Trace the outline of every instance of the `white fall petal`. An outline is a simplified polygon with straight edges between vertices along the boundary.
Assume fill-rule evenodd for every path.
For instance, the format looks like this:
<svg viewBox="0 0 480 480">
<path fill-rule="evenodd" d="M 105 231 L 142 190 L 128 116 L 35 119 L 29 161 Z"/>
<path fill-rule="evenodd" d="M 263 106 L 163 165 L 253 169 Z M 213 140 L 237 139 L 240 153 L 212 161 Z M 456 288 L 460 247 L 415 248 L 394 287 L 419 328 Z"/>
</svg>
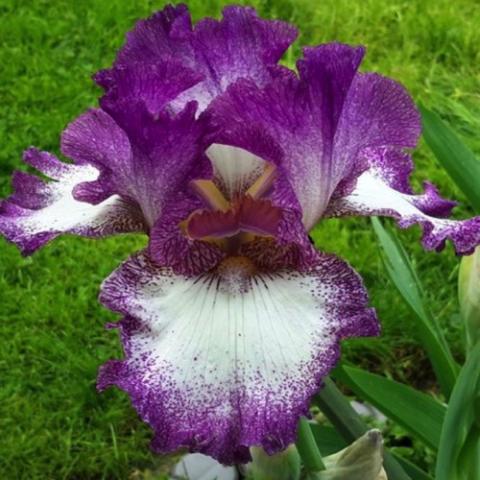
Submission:
<svg viewBox="0 0 480 480">
<path fill-rule="evenodd" d="M 308 272 L 285 271 L 256 273 L 245 285 L 235 285 L 235 271 L 229 275 L 213 271 L 194 278 L 175 275 L 171 270 L 154 265 L 143 252 L 125 263 L 106 280 L 102 288 L 101 301 L 110 308 L 128 316 L 122 328 L 127 359 L 104 366 L 100 381 L 101 388 L 115 383 L 130 393 L 137 410 L 157 430 L 154 446 L 163 451 L 173 450 L 183 445 L 213 456 L 227 463 L 242 452 L 248 460 L 248 446 L 261 445 L 270 453 L 281 450 L 294 441 L 298 418 L 307 412 L 310 397 L 319 389 L 322 379 L 335 364 L 339 354 L 339 340 L 352 335 L 371 335 L 379 333 L 374 311 L 366 307 L 366 295 L 358 276 L 350 267 L 335 257 L 319 254 L 318 263 Z"/>
</svg>

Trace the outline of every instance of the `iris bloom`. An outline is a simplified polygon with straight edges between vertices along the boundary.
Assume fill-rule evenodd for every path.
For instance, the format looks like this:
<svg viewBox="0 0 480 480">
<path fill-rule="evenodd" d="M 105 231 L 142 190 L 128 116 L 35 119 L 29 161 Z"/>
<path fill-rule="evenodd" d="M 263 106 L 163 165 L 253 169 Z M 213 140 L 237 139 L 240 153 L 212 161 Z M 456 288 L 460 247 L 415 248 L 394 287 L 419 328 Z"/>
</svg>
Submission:
<svg viewBox="0 0 480 480">
<path fill-rule="evenodd" d="M 342 259 L 314 250 L 307 232 L 323 218 L 348 215 L 384 215 L 394 217 L 402 228 L 418 223 L 423 227 L 425 248 L 440 250 L 449 238 L 459 254 L 470 253 L 480 240 L 480 219 L 457 221 L 446 219 L 455 203 L 443 200 L 428 182 L 423 194 L 413 194 L 408 180 L 413 167 L 409 152 L 415 146 L 420 133 L 420 117 L 408 93 L 398 83 L 376 74 L 357 72 L 365 49 L 336 43 L 305 48 L 296 73 L 277 63 L 296 36 L 295 28 L 285 22 L 261 20 L 251 8 L 226 7 L 221 21 L 206 18 L 192 27 L 186 6 L 168 7 L 134 27 L 111 69 L 98 73 L 94 79 L 106 90 L 98 109 L 91 109 L 70 124 L 62 134 L 61 151 L 74 162 L 66 163 L 45 152 L 27 149 L 23 160 L 51 179 L 47 181 L 20 171 L 13 176 L 14 194 L 1 205 L 0 232 L 28 255 L 63 232 L 93 237 L 130 232 L 146 232 L 149 246 L 124 262 L 102 285 L 100 300 L 124 318 L 118 323 L 126 358 L 108 362 L 100 371 L 99 388 L 115 385 L 128 392 L 138 413 L 154 430 L 153 448 L 160 453 L 184 447 L 207 454 L 225 463 L 249 461 L 249 446 L 262 446 L 268 454 L 280 451 L 295 440 L 297 420 L 308 411 L 309 401 L 339 357 L 339 341 L 347 337 L 378 335 L 379 326 L 359 275 Z"/>
</svg>

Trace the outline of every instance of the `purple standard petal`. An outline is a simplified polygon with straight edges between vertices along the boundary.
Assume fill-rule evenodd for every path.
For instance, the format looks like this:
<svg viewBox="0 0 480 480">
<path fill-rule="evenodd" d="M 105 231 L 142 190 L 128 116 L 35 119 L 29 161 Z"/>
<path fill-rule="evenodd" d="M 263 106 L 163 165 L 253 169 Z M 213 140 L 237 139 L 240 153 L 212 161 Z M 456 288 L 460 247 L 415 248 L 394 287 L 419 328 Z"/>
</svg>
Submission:
<svg viewBox="0 0 480 480">
<path fill-rule="evenodd" d="M 101 301 L 113 310 L 127 316 L 119 323 L 126 359 L 111 361 L 101 368 L 98 383 L 100 390 L 115 384 L 127 392 L 140 415 L 156 432 L 151 446 L 157 453 L 171 452 L 183 447 L 212 456 L 225 464 L 249 461 L 249 446 L 261 446 L 271 455 L 295 441 L 298 417 L 307 414 L 310 397 L 321 387 L 322 380 L 336 363 L 339 355 L 339 341 L 346 337 L 378 334 L 379 328 L 374 311 L 367 307 L 367 297 L 360 278 L 347 264 L 335 257 L 317 253 L 315 261 L 304 271 L 281 269 L 272 273 L 251 269 L 251 264 L 235 260 L 222 263 L 217 269 L 194 278 L 175 275 L 170 269 L 154 265 L 144 253 L 139 253 L 126 262 L 103 283 Z"/>
<path fill-rule="evenodd" d="M 189 55 L 191 50 L 188 42 L 192 28 L 190 14 L 187 6 L 182 3 L 176 6 L 168 5 L 162 10 L 157 12 L 147 19 L 138 21 L 134 29 L 126 34 L 126 44 L 120 49 L 115 63 L 124 65 L 137 62 L 151 63 L 169 57 L 174 57 L 178 55 L 182 58 Z"/>
<path fill-rule="evenodd" d="M 249 81 L 239 81 L 214 101 L 205 114 L 214 131 L 213 141 L 240 146 L 258 154 L 269 144 L 277 145 L 277 157 L 271 160 L 282 166 L 302 207 L 304 224 L 308 230 L 321 218 L 331 197 L 351 185 L 352 180 L 365 168 L 362 153 L 365 148 L 375 149 L 386 147 L 398 150 L 415 145 L 420 130 L 418 113 L 404 89 L 392 81 L 376 76 L 358 74 L 357 70 L 364 53 L 363 49 L 335 43 L 305 49 L 305 58 L 298 62 L 299 79 L 292 75 L 279 76 L 263 90 Z"/>
<path fill-rule="evenodd" d="M 117 66 L 141 63 L 151 64 L 173 58 L 204 77 L 203 81 L 180 96 L 174 103 L 176 110 L 182 109 L 190 100 L 198 101 L 200 110 L 205 108 L 215 96 L 224 91 L 229 84 L 240 78 L 251 78 L 257 85 L 265 85 L 272 77 L 272 71 L 283 54 L 296 37 L 297 33 L 294 27 L 285 22 L 260 19 L 253 8 L 234 6 L 226 7 L 223 11 L 223 18 L 219 21 L 209 18 L 203 19 L 192 28 L 190 16 L 185 5 L 173 6 L 169 5 L 148 19 L 138 22 L 134 30 L 128 34 L 125 46 L 119 51 L 115 64 Z M 98 83 L 108 89 L 115 83 L 110 70 L 98 73 L 96 79 Z"/>
<path fill-rule="evenodd" d="M 179 114 L 173 114 L 163 111 L 154 115 L 147 110 L 144 102 L 131 97 L 129 103 L 115 104 L 119 108 L 115 112 L 116 120 L 101 109 L 90 110 L 69 125 L 62 136 L 62 150 L 64 154 L 81 163 L 87 162 L 102 167 L 103 175 L 100 181 L 109 184 L 112 191 L 139 205 L 148 225 L 152 226 L 162 213 L 164 206 L 195 165 L 195 161 L 199 155 L 202 132 L 201 123 L 195 120 L 195 105 L 189 104 Z M 87 186 L 88 195 L 99 186 L 94 183 Z M 145 82 L 144 87 L 150 91 L 150 84 Z"/>
<path fill-rule="evenodd" d="M 351 189 L 357 177 L 366 169 L 374 168 L 384 171 L 383 176 L 404 193 L 413 193 L 409 184 L 409 177 L 414 165 L 405 150 L 416 146 L 421 130 L 420 115 L 412 99 L 404 87 L 395 81 L 374 73 L 356 74 L 349 91 L 338 126 L 335 138 L 334 150 L 337 163 L 344 155 L 351 155 L 355 160 L 332 197 L 341 196 Z"/>
<path fill-rule="evenodd" d="M 425 193 L 418 195 L 414 194 L 410 185 L 410 177 L 413 167 L 411 157 L 400 147 L 414 147 L 420 131 L 419 115 L 412 101 L 405 90 L 399 85 L 391 80 L 375 74 L 361 74 L 356 77 L 351 87 L 338 130 L 336 149 L 340 152 L 347 149 L 350 144 L 358 145 L 357 162 L 349 176 L 347 176 L 334 193 L 325 215 L 329 216 L 350 215 L 386 215 L 396 218 L 400 227 L 404 229 L 418 222 L 423 228 L 423 245 L 427 250 L 442 250 L 447 239 L 451 240 L 458 254 L 470 254 L 480 242 L 480 217 L 460 222 L 447 219 L 456 203 L 441 198 L 433 185 L 425 182 Z M 365 123 L 364 118 L 375 118 L 375 122 Z"/>
<path fill-rule="evenodd" d="M 30 254 L 61 233 L 70 233 L 90 237 L 97 237 L 120 233 L 141 231 L 145 229 L 142 216 L 135 205 L 115 195 L 94 205 L 77 200 L 73 195 L 73 191 L 78 185 L 96 180 L 101 172 L 92 165 L 84 164 L 73 165 L 61 162 L 51 154 L 31 148 L 25 152 L 24 161 L 32 165 L 45 175 L 53 179 L 49 182 L 42 181 L 38 177 L 18 171 L 13 180 L 15 192 L 10 198 L 0 203 L 0 233 L 20 248 L 23 254 Z"/>
</svg>

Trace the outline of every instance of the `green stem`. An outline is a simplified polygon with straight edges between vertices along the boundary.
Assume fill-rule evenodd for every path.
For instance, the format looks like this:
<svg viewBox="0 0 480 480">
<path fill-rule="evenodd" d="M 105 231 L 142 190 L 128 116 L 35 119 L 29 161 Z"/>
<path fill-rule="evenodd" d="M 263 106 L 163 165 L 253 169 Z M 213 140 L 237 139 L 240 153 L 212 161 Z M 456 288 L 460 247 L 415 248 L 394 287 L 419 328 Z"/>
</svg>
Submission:
<svg viewBox="0 0 480 480">
<path fill-rule="evenodd" d="M 364 434 L 369 428 L 351 406 L 349 401 L 340 391 L 332 380 L 327 377 L 324 382 L 324 387 L 315 398 L 314 402 L 322 411 L 346 442 L 351 443 Z M 390 453 L 385 450 L 384 457 L 384 466 L 390 480 L 410 480 L 410 478 L 405 472 L 401 466 Z"/>
<path fill-rule="evenodd" d="M 303 416 L 300 420 L 298 427 L 298 433 L 296 446 L 304 465 L 305 469 L 309 472 L 316 472 L 325 470 L 325 466 L 323 462 L 322 456 L 315 441 L 314 437 L 307 419 Z"/>
</svg>

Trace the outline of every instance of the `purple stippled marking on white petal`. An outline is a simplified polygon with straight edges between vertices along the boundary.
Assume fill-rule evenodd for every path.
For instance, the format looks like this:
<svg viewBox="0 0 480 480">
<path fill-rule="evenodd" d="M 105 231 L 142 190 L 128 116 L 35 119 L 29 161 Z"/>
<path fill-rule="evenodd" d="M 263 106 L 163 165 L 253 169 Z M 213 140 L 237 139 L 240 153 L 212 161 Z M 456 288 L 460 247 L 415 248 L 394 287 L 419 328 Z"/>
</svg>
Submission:
<svg viewBox="0 0 480 480">
<path fill-rule="evenodd" d="M 93 182 L 98 178 L 99 172 L 94 166 L 86 164 L 74 165 L 61 162 L 49 154 L 31 149 L 25 153 L 26 160 L 44 173 L 56 179 L 51 181 L 43 181 L 31 175 L 20 173 L 14 176 L 14 194 L 0 204 L 0 233 L 10 241 L 18 245 L 24 254 L 30 254 L 61 233 L 71 233 L 91 237 L 144 230 L 143 218 L 135 206 L 115 195 L 95 205 L 79 201 L 73 195 L 74 188 L 84 182 Z"/>
<path fill-rule="evenodd" d="M 213 272 L 194 278 L 174 275 L 171 270 L 156 266 L 142 252 L 130 259 L 103 283 L 101 299 L 108 307 L 127 316 L 120 324 L 126 357 L 124 361 L 111 361 L 101 368 L 98 387 L 102 389 L 114 384 L 128 392 L 138 413 L 156 431 L 152 446 L 157 452 L 168 452 L 183 447 L 212 456 L 224 463 L 246 462 L 249 458 L 248 446 L 261 444 L 270 454 L 281 450 L 294 441 L 299 416 L 307 413 L 309 398 L 320 388 L 322 379 L 335 364 L 339 354 L 339 340 L 346 337 L 379 334 L 375 313 L 367 307 L 367 296 L 358 275 L 346 264 L 335 257 L 319 254 L 307 272 L 283 270 L 275 274 L 259 273 L 249 279 L 249 288 L 236 289 Z"/>
<path fill-rule="evenodd" d="M 61 161 L 54 155 L 45 151 L 41 151 L 33 147 L 31 147 L 23 152 L 23 161 L 53 180 L 58 180 L 69 173 L 68 165 Z"/>
<path fill-rule="evenodd" d="M 328 214 L 332 216 L 349 215 L 384 215 L 396 218 L 401 228 L 407 228 L 415 224 L 420 224 L 423 229 L 423 246 L 429 250 L 440 250 L 444 248 L 446 240 L 451 240 L 458 254 L 470 254 L 480 242 L 480 217 L 459 221 L 442 218 L 450 213 L 454 203 L 440 197 L 435 187 L 429 183 L 425 184 L 425 193 L 420 195 L 411 195 L 400 192 L 392 188 L 373 169 L 364 173 L 357 179 L 356 186 L 350 194 L 331 203 L 329 207 Z"/>
</svg>

